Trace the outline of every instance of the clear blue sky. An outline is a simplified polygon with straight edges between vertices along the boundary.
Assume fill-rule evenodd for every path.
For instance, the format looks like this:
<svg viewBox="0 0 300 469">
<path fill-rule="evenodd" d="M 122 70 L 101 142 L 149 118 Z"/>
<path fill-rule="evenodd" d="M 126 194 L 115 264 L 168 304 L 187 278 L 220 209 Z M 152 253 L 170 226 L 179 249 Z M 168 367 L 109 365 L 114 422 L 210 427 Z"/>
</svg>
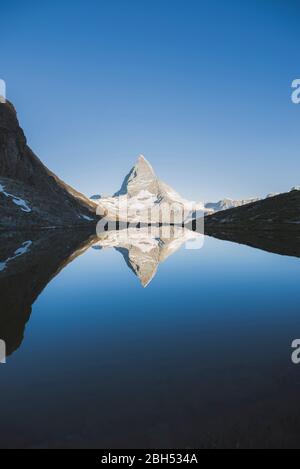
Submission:
<svg viewBox="0 0 300 469">
<path fill-rule="evenodd" d="M 140 152 L 151 161 L 159 176 L 190 199 L 216 200 L 225 196 L 240 198 L 287 190 L 293 185 L 300 185 L 300 107 L 291 103 L 291 82 L 300 76 L 300 3 L 295 0 L 97 0 L 25 1 L 11 0 L 1 5 L 1 60 L 0 75 L 7 83 L 8 98 L 14 102 L 31 147 L 45 163 L 62 178 L 86 194 L 115 192 Z"/>
</svg>

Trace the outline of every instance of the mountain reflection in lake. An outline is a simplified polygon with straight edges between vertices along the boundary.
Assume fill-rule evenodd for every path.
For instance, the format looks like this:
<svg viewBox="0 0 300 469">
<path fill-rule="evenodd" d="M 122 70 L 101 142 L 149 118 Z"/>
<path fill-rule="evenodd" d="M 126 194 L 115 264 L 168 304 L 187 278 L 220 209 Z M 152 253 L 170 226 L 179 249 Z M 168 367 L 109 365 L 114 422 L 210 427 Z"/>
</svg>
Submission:
<svg viewBox="0 0 300 469">
<path fill-rule="evenodd" d="M 160 227 L 152 237 L 143 230 L 104 233 L 98 237 L 84 231 L 72 232 L 52 231 L 1 235 L 0 256 L 0 338 L 6 340 L 8 356 L 7 365 L 0 365 L 1 397 L 0 408 L 1 424 L 0 447 L 188 448 L 217 447 L 300 447 L 298 394 L 300 390 L 300 368 L 291 363 L 291 341 L 300 336 L 299 239 L 297 235 L 258 233 L 208 233 L 227 241 L 206 237 L 203 248 L 198 250 L 179 249 L 187 241 L 196 240 L 203 235 L 172 227 L 171 238 L 165 238 Z"/>
</svg>

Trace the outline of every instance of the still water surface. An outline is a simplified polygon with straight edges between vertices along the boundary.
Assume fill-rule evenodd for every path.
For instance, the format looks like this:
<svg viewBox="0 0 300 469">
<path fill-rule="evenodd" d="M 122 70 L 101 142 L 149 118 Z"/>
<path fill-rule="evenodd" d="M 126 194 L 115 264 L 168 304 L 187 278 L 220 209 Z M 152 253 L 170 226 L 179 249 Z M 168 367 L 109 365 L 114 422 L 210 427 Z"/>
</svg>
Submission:
<svg viewBox="0 0 300 469">
<path fill-rule="evenodd" d="M 124 260 L 121 253 L 114 249 L 89 249 L 70 263 L 51 280 L 35 301 L 20 344 L 9 356 L 5 365 L 0 365 L 1 400 L 0 405 L 0 446 L 39 448 L 71 447 L 126 448 L 279 447 L 300 446 L 300 367 L 291 363 L 291 340 L 300 337 L 300 259 L 270 253 L 242 245 L 206 237 L 203 248 L 198 250 L 181 249 L 161 264 L 150 284 L 145 289 Z M 19 286 L 15 278 L 14 300 L 25 304 L 32 292 Z M 36 282 L 33 267 L 28 275 L 34 275 L 30 285 Z"/>
</svg>

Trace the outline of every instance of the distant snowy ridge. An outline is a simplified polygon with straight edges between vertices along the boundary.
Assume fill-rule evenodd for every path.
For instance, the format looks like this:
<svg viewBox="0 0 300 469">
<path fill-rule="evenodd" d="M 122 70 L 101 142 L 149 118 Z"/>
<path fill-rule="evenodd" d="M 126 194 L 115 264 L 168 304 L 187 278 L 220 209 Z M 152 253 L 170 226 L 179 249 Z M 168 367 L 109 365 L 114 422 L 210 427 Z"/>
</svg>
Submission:
<svg viewBox="0 0 300 469">
<path fill-rule="evenodd" d="M 227 198 L 220 200 L 221 201 L 215 203 L 211 202 L 209 202 L 205 204 L 205 208 L 211 210 L 213 214 L 214 213 L 225 210 L 237 207 L 251 203 L 256 202 L 260 200 L 260 198 L 253 198 L 242 200 L 234 200 Z"/>
<path fill-rule="evenodd" d="M 246 205 L 252 203 L 257 202 L 261 200 L 263 200 L 263 198 L 259 197 L 253 198 L 255 197 L 247 199 L 237 200 L 236 200 L 228 198 L 223 199 L 217 202 L 209 202 L 205 203 L 204 207 L 212 213 L 209 214 L 217 213 L 217 212 Z M 277 196 L 281 194 L 277 193 L 271 193 L 266 196 L 266 198 L 269 198 Z M 296 186 L 291 188 L 290 192 L 294 191 L 298 191 L 300 190 L 300 186 Z"/>
</svg>

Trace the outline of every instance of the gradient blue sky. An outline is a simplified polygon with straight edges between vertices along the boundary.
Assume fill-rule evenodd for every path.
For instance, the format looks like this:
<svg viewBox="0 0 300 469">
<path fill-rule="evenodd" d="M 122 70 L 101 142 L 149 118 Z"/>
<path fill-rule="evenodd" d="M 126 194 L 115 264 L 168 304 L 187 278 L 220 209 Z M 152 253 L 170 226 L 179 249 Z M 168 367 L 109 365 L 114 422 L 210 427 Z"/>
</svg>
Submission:
<svg viewBox="0 0 300 469">
<path fill-rule="evenodd" d="M 1 58 L 0 77 L 6 81 L 8 98 L 14 102 L 31 147 L 48 166 L 67 182 L 88 195 L 95 193 L 109 194 L 117 190 L 138 154 L 142 153 L 150 160 L 160 177 L 190 199 L 216 200 L 225 196 L 239 198 L 287 190 L 293 185 L 300 185 L 299 131 L 300 107 L 291 103 L 291 82 L 300 76 L 300 3 L 295 0 L 214 0 L 98 0 L 24 1 L 12 0 L 1 4 Z"/>
</svg>

